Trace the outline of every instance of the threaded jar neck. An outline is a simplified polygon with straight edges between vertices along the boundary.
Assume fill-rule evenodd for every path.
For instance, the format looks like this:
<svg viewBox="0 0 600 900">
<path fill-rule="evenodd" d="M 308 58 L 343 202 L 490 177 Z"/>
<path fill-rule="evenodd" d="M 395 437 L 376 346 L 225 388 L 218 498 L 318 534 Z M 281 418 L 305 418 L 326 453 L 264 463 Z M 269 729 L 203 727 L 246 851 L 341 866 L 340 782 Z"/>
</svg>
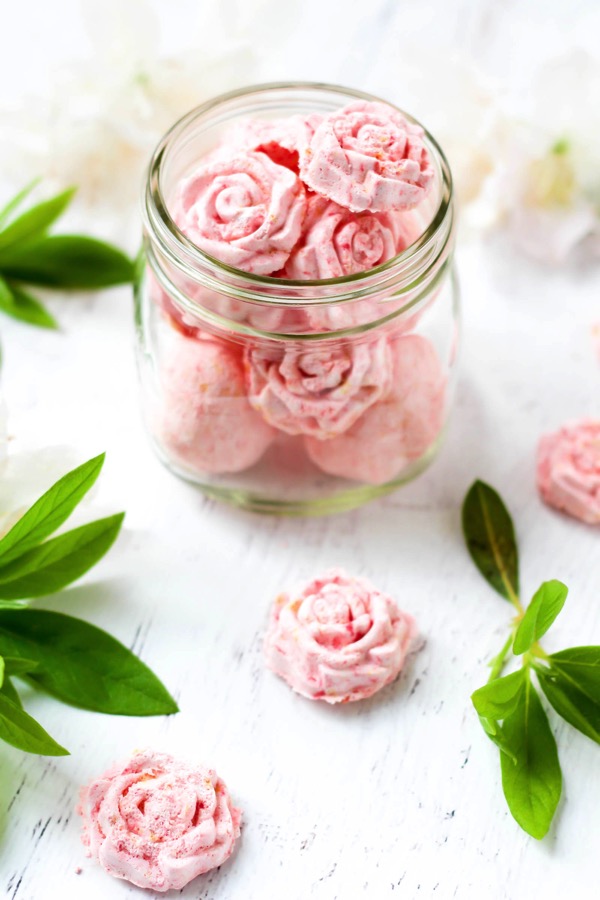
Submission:
<svg viewBox="0 0 600 900">
<path fill-rule="evenodd" d="M 199 318 L 244 333 L 287 338 L 289 334 L 262 331 L 223 317 L 192 297 L 182 285 L 193 284 L 204 290 L 256 308 L 311 308 L 355 304 L 393 295 L 393 310 L 355 327 L 336 330 L 335 335 L 349 334 L 379 326 L 381 322 L 411 314 L 421 304 L 444 273 L 452 258 L 455 223 L 451 172 L 443 152 L 433 137 L 424 128 L 424 141 L 435 169 L 434 188 L 424 200 L 426 221 L 419 237 L 399 255 L 368 271 L 331 279 L 296 281 L 247 273 L 224 264 L 195 246 L 178 227 L 170 214 L 169 205 L 178 183 L 190 174 L 204 155 L 214 148 L 223 127 L 242 117 L 265 118 L 312 112 L 327 114 L 354 100 L 385 102 L 369 94 L 332 85 L 305 83 L 272 83 L 230 92 L 198 107 L 179 120 L 160 141 L 151 160 L 142 200 L 146 258 L 155 278 L 184 311 Z M 421 124 L 402 110 L 392 107 L 411 123 Z M 294 338 L 316 339 L 320 336 L 292 334 Z"/>
</svg>

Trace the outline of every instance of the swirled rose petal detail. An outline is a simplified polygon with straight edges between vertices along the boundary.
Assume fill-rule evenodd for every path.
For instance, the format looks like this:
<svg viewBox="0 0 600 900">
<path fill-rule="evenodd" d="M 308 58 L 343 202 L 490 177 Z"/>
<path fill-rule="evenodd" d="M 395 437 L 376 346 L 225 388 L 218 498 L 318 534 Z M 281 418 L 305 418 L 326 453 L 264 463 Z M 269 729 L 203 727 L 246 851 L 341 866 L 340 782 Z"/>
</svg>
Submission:
<svg viewBox="0 0 600 900">
<path fill-rule="evenodd" d="M 340 434 L 346 430 L 389 389 L 391 381 L 391 356 L 387 340 L 383 338 L 367 343 L 339 343 L 326 350 L 287 343 L 284 348 L 252 347 L 247 349 L 245 358 L 248 386 L 248 398 L 254 409 L 260 411 L 267 422 L 288 434 L 305 434 L 324 438 Z"/>
<path fill-rule="evenodd" d="M 202 166 L 183 183 L 173 206 L 172 215 L 179 228 L 199 248 L 226 264 L 248 272 L 263 275 L 275 272 L 283 267 L 300 235 L 306 207 L 306 195 L 302 183 L 290 169 L 275 163 L 262 152 L 245 152 L 228 159 L 219 159 Z"/>
<path fill-rule="evenodd" d="M 157 440 L 182 466 L 195 472 L 221 473 L 242 471 L 256 463 L 272 442 L 275 433 L 258 413 L 253 410 L 247 400 L 242 359 L 234 345 L 214 338 L 200 339 L 187 337 L 172 328 L 159 375 L 161 395 L 158 413 L 151 424 Z"/>
<path fill-rule="evenodd" d="M 303 225 L 302 234 L 287 263 L 284 272 L 286 278 L 301 280 L 336 278 L 367 271 L 388 261 L 407 248 L 414 230 L 400 212 L 376 213 L 354 213 L 332 201 L 318 195 L 311 195 L 308 201 L 307 214 Z"/>
<path fill-rule="evenodd" d="M 560 428 L 557 432 L 543 436 L 538 446 L 537 463 L 537 483 L 540 494 L 546 503 L 588 524 L 600 524 L 600 420 L 585 419 Z"/>
<path fill-rule="evenodd" d="M 382 484 L 396 478 L 408 464 L 422 456 L 438 437 L 443 427 L 446 389 L 446 380 L 437 354 L 431 343 L 422 336 L 406 335 L 396 339 L 391 343 L 393 359 L 392 389 L 377 403 L 373 406 L 345 433 L 330 440 L 320 440 L 310 436 L 305 439 L 305 445 L 309 456 L 316 465 L 327 473 L 372 484 Z"/>
<path fill-rule="evenodd" d="M 192 766 L 163 753 L 142 752 L 136 754 L 127 762 L 113 767 L 82 790 L 79 811 L 83 819 L 83 840 L 90 856 L 96 859 L 108 873 L 140 887 L 158 891 L 179 890 L 199 875 L 223 864 L 231 854 L 240 832 L 241 813 L 231 802 L 226 785 L 211 768 Z"/>
<path fill-rule="evenodd" d="M 408 209 L 417 205 L 425 197 L 433 182 L 434 169 L 423 139 L 424 132 L 420 127 L 407 121 L 401 114 L 385 104 L 376 102 L 357 101 L 328 116 L 316 129 L 310 143 L 300 154 L 300 176 L 307 185 L 312 190 L 355 212 L 367 210 L 384 212 L 395 209 Z"/>
<path fill-rule="evenodd" d="M 300 280 L 341 277 L 368 270 L 389 261 L 409 247 L 422 233 L 422 224 L 412 211 L 393 211 L 386 213 L 354 213 L 316 194 L 310 194 L 301 239 L 294 249 L 283 272 L 283 277 Z M 322 332 L 355 327 L 388 315 L 405 302 L 403 298 L 389 291 L 381 295 L 338 304 L 324 304 L 306 308 L 307 331 Z M 417 319 L 412 316 L 403 322 L 403 330 L 410 330 Z"/>
<path fill-rule="evenodd" d="M 365 579 L 349 576 L 340 570 L 334 570 L 310 582 L 298 593 L 281 595 L 275 602 L 265 643 L 265 653 L 268 666 L 302 696 L 336 703 L 365 699 L 395 679 L 402 669 L 415 629 L 413 618 L 400 609 L 392 598 L 378 590 Z"/>
</svg>

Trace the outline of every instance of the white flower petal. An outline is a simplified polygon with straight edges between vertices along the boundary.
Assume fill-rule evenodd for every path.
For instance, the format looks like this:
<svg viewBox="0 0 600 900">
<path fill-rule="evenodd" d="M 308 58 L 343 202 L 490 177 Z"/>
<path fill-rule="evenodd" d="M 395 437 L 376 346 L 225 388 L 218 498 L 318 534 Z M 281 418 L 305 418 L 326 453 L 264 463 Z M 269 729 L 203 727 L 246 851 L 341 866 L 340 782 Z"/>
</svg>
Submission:
<svg viewBox="0 0 600 900">
<path fill-rule="evenodd" d="M 528 255 L 543 262 L 558 264 L 564 263 L 570 254 L 595 227 L 596 217 L 592 207 L 583 202 L 565 211 L 561 208 L 557 209 L 540 208 L 523 205 L 516 206 L 512 213 L 510 224 L 512 231 L 512 237 L 519 249 Z"/>
<path fill-rule="evenodd" d="M 256 62 L 250 41 L 233 40 L 225 35 L 219 40 L 211 39 L 219 30 L 208 10 L 199 17 L 194 52 L 179 54 L 176 59 L 157 56 L 156 20 L 145 0 L 123 3 L 113 0 L 108 4 L 95 0 L 84 13 L 98 52 L 92 60 L 62 68 L 54 83 L 46 87 L 50 95 L 23 98 L 18 108 L 0 117 L 4 138 L 0 152 L 0 176 L 16 184 L 30 180 L 31 171 L 41 175 L 53 187 L 74 183 L 79 185 L 78 200 L 111 210 L 116 218 L 126 210 L 137 209 L 141 180 L 151 152 L 163 133 L 185 112 L 217 94 L 253 80 Z"/>
<path fill-rule="evenodd" d="M 74 448 L 66 446 L 55 446 L 33 451 L 11 452 L 4 461 L 0 479 L 0 516 L 5 517 L 27 508 L 56 481 L 81 462 L 80 454 L 77 454 Z M 0 521 L 0 531 L 2 526 Z"/>
<path fill-rule="evenodd" d="M 82 17 L 98 59 L 107 67 L 135 67 L 141 60 L 152 60 L 157 56 L 159 41 L 159 24 L 152 6 L 147 0 L 89 0 L 81 6 Z"/>
</svg>

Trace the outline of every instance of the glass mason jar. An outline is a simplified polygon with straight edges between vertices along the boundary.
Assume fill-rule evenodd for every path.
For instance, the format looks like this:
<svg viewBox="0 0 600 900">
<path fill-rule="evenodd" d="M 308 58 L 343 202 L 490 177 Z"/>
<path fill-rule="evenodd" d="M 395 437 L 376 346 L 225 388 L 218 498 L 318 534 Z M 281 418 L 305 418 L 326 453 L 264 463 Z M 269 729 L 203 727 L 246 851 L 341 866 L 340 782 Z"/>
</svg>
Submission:
<svg viewBox="0 0 600 900">
<path fill-rule="evenodd" d="M 316 112 L 326 115 L 356 99 L 375 101 L 376 97 L 334 86 L 280 83 L 230 92 L 188 113 L 163 137 L 151 160 L 143 202 L 144 246 L 136 289 L 138 364 L 145 422 L 158 455 L 173 472 L 200 485 L 207 494 L 253 510 L 292 514 L 329 513 L 351 508 L 394 489 L 419 475 L 435 457 L 442 441 L 451 404 L 458 339 L 458 289 L 452 265 L 454 224 L 451 174 L 442 150 L 426 131 L 424 140 L 435 169 L 434 185 L 420 205 L 404 214 L 408 246 L 399 255 L 368 271 L 337 278 L 303 281 L 248 273 L 224 264 L 196 247 L 175 224 L 173 212 L 178 186 L 216 145 L 225 128 L 249 118 L 265 119 Z"/>
</svg>

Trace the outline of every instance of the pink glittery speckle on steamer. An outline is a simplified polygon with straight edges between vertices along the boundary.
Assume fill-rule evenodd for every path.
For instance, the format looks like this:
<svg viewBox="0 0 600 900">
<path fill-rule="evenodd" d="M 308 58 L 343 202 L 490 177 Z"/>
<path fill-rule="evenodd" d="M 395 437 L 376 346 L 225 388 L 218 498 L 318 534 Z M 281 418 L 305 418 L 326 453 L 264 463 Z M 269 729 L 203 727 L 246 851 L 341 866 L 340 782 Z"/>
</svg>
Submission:
<svg viewBox="0 0 600 900">
<path fill-rule="evenodd" d="M 387 339 L 382 338 L 366 343 L 339 343 L 327 349 L 320 349 L 288 343 L 283 348 L 261 347 L 248 347 L 245 357 L 249 400 L 253 408 L 260 412 L 271 425 L 289 434 L 309 434 L 325 438 L 341 433 L 346 430 L 371 406 L 387 393 L 391 377 L 391 357 Z"/>
<path fill-rule="evenodd" d="M 148 752 L 136 753 L 128 762 L 113 767 L 82 790 L 78 811 L 83 819 L 83 841 L 91 857 L 95 858 L 108 873 L 140 887 L 161 892 L 181 889 L 197 876 L 223 864 L 231 854 L 240 832 L 241 813 L 231 802 L 226 785 L 212 769 L 182 762 L 167 754 Z"/>
<path fill-rule="evenodd" d="M 416 630 L 413 618 L 401 610 L 391 597 L 378 590 L 365 579 L 350 576 L 337 568 L 308 583 L 300 592 L 279 595 L 272 608 L 271 618 L 265 641 L 266 664 L 290 685 L 294 691 L 309 699 L 320 700 L 333 704 L 366 699 L 396 678 L 402 668 Z"/>
<path fill-rule="evenodd" d="M 299 280 L 336 278 L 369 270 L 391 259 L 406 249 L 412 238 L 410 224 L 402 213 L 395 212 L 377 213 L 354 213 L 319 195 L 313 194 L 309 196 L 307 214 L 303 225 L 302 234 L 285 267 L 284 274 L 286 278 Z"/>
<path fill-rule="evenodd" d="M 374 212 L 412 208 L 422 201 L 432 186 L 434 175 L 433 165 L 425 145 L 423 128 L 409 122 L 393 108 L 378 102 L 356 101 L 331 114 L 317 127 L 309 144 L 300 154 L 300 177 L 310 189 L 355 212 L 367 210 Z"/>
</svg>

